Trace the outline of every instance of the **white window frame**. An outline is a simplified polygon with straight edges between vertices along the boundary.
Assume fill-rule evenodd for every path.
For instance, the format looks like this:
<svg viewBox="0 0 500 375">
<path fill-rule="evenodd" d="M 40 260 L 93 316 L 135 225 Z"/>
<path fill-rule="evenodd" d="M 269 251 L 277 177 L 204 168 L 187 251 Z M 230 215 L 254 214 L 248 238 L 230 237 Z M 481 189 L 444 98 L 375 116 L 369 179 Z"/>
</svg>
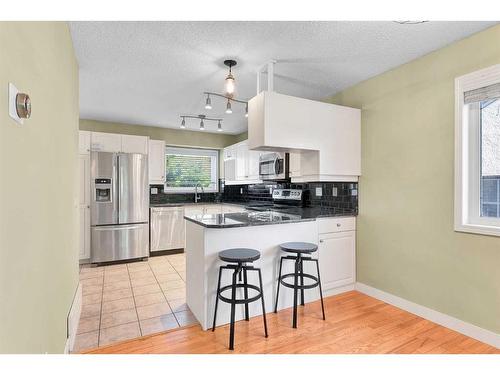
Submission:
<svg viewBox="0 0 500 375">
<path fill-rule="evenodd" d="M 500 218 L 489 218 L 480 216 L 480 157 L 481 149 L 480 126 L 477 113 L 480 105 L 464 105 L 464 92 L 500 83 L 500 64 L 455 78 L 455 181 L 454 226 L 455 231 L 497 236 L 500 236 Z"/>
<path fill-rule="evenodd" d="M 212 158 L 211 163 L 212 163 L 211 168 L 212 174 L 210 187 L 202 189 L 204 193 L 215 193 L 219 192 L 219 150 L 215 149 L 193 148 L 170 146 L 165 146 L 165 169 L 166 167 L 166 160 L 167 154 L 189 155 L 200 156 L 209 156 Z M 164 192 L 168 194 L 185 193 L 194 193 L 197 189 L 194 187 L 168 187 L 166 177 L 165 178 Z M 202 190 L 198 188 L 198 193 L 202 193 Z M 165 176 L 167 176 L 167 171 L 165 171 Z"/>
</svg>

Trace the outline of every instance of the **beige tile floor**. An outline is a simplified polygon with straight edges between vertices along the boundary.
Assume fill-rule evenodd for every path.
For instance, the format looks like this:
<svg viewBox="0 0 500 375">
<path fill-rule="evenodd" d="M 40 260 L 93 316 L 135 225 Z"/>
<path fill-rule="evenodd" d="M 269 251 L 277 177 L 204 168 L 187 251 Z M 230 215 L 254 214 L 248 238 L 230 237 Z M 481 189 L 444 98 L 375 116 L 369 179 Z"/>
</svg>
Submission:
<svg viewBox="0 0 500 375">
<path fill-rule="evenodd" d="M 82 286 L 83 302 L 82 311 L 73 352 L 85 350 L 170 329 L 193 324 L 196 320 L 188 308 L 185 301 L 185 254 L 176 254 L 166 256 L 153 257 L 145 261 L 135 262 L 98 267 L 82 266 L 80 272 L 80 281 Z"/>
</svg>

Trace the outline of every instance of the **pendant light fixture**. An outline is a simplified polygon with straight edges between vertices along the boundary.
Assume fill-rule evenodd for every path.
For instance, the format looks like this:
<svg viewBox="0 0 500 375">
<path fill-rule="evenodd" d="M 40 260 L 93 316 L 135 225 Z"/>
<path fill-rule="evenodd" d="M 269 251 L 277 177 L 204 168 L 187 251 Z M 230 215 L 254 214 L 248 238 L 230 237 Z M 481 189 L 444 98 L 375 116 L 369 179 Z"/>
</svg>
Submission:
<svg viewBox="0 0 500 375">
<path fill-rule="evenodd" d="M 201 119 L 200 124 L 200 130 L 203 130 L 201 131 L 205 130 L 204 123 L 204 115 L 203 117 L 201 116 L 200 117 Z"/>
<path fill-rule="evenodd" d="M 217 130 L 218 132 L 222 132 L 222 128 L 221 121 L 220 119 L 218 122 L 218 129 Z"/>
<path fill-rule="evenodd" d="M 225 59 L 224 64 L 229 67 L 229 72 L 225 80 L 225 91 L 227 96 L 231 97 L 234 95 L 235 89 L 235 80 L 233 75 L 232 74 L 232 67 L 238 64 L 235 60 L 226 60 Z"/>
<path fill-rule="evenodd" d="M 232 113 L 231 103 L 232 102 L 228 99 L 226 107 L 226 109 L 225 113 L 230 114 Z"/>
<path fill-rule="evenodd" d="M 182 120 L 180 128 L 183 129 L 187 128 L 186 127 L 185 123 L 185 119 L 186 118 L 182 117 Z"/>
<path fill-rule="evenodd" d="M 205 109 L 209 110 L 212 109 L 210 94 L 207 94 L 206 102 L 205 107 Z"/>
</svg>

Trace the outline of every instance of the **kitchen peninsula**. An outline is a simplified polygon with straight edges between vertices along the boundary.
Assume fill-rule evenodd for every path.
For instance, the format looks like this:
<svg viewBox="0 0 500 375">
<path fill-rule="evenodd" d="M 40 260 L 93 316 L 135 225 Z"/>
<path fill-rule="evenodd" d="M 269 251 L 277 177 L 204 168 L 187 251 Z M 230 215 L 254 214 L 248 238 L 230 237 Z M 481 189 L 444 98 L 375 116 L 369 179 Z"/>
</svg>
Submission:
<svg viewBox="0 0 500 375">
<path fill-rule="evenodd" d="M 355 212 L 349 213 L 341 210 L 296 208 L 290 212 L 281 212 L 277 210 L 253 211 L 237 213 L 186 216 L 186 302 L 204 330 L 211 328 L 214 310 L 217 285 L 218 267 L 224 263 L 219 260 L 218 253 L 225 249 L 246 247 L 255 249 L 261 252 L 261 258 L 253 264 L 262 270 L 265 306 L 268 313 L 274 310 L 280 252 L 279 243 L 298 241 L 316 243 L 320 246 L 314 256 L 319 258 L 323 291 L 325 296 L 331 295 L 353 289 L 355 278 Z M 292 306 L 293 298 L 293 291 L 287 288 L 281 288 L 278 310 Z M 217 326 L 229 323 L 230 304 L 220 303 L 217 316 Z M 318 289 L 305 290 L 305 303 L 319 299 Z M 262 315 L 261 303 L 252 303 L 249 307 L 250 316 Z M 222 274 L 221 285 L 228 285 L 231 281 L 231 271 Z M 292 272 L 292 262 L 283 262 L 283 274 Z M 304 264 L 305 273 L 317 274 L 313 264 Z M 236 320 L 244 319 L 242 304 L 236 308 Z M 249 273 L 249 283 L 258 285 L 257 275 Z M 320 320 L 320 310 L 315 313 Z"/>
</svg>

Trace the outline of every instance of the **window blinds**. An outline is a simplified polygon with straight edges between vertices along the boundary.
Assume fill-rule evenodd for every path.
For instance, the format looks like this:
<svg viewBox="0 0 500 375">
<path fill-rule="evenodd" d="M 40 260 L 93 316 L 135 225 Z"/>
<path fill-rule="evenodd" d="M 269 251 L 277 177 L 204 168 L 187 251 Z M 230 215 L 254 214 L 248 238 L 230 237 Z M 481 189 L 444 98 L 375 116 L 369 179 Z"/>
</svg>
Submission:
<svg viewBox="0 0 500 375">
<path fill-rule="evenodd" d="M 500 82 L 495 84 L 480 88 L 464 92 L 464 104 L 469 104 L 483 101 L 488 100 L 500 98 Z"/>
</svg>

